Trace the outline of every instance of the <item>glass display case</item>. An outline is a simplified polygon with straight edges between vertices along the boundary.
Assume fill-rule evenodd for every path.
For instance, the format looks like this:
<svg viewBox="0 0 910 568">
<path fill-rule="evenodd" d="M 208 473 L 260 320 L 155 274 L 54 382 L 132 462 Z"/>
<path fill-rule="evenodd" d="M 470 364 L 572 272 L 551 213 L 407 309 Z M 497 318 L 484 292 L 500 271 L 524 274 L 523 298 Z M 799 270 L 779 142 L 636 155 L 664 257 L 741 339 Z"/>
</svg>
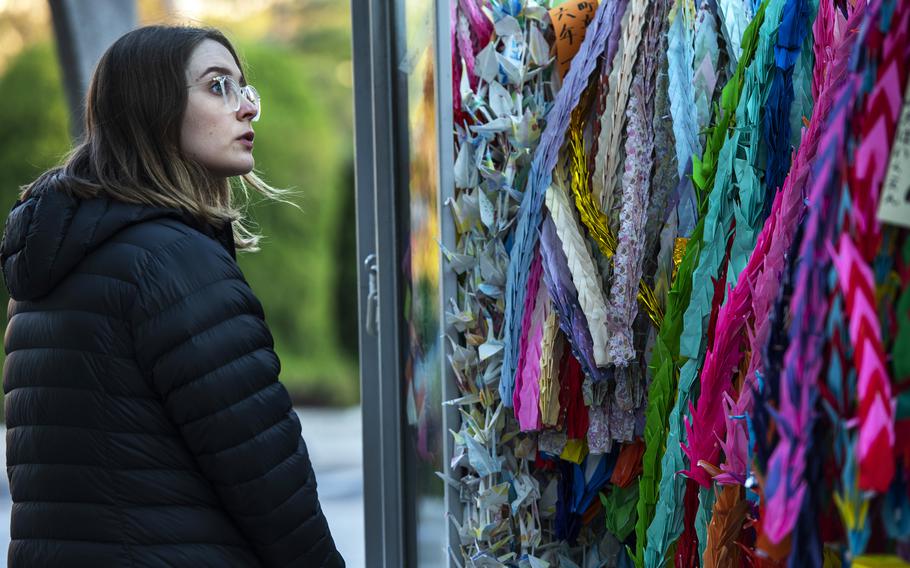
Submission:
<svg viewBox="0 0 910 568">
<path fill-rule="evenodd" d="M 456 396 L 446 356 L 447 346 L 443 298 L 451 296 L 455 280 L 445 273 L 440 246 L 455 237 L 444 201 L 452 192 L 451 167 L 452 146 L 451 133 L 451 91 L 439 85 L 451 85 L 451 73 L 447 1 L 399 0 L 383 4 L 353 1 L 354 37 L 358 252 L 360 257 L 361 371 L 364 436 L 366 551 L 369 566 L 408 566 L 433 567 L 450 566 L 449 539 L 455 536 L 449 517 L 457 518 L 457 499 L 437 473 L 447 473 L 447 456 L 451 456 L 451 428 L 457 429 L 458 412 L 442 403 Z"/>
</svg>

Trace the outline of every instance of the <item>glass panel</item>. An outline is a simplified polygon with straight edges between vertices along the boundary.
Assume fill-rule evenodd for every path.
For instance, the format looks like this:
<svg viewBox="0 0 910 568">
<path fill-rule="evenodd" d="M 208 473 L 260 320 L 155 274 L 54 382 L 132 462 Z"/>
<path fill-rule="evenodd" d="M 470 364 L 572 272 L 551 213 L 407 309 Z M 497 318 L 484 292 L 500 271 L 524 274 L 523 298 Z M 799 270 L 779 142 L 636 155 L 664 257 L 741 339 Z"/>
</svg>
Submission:
<svg viewBox="0 0 910 568">
<path fill-rule="evenodd" d="M 399 175 L 402 182 L 399 188 L 400 218 L 409 225 L 401 231 L 403 312 L 404 378 L 406 412 L 404 480 L 407 509 L 406 529 L 408 537 L 408 566 L 434 567 L 447 565 L 444 544 L 446 526 L 442 482 L 434 473 L 443 469 L 442 385 L 441 362 L 443 347 L 440 331 L 440 226 L 438 212 L 438 177 L 435 86 L 434 13 L 435 3 L 424 0 L 396 0 L 399 122 L 406 132 Z"/>
</svg>

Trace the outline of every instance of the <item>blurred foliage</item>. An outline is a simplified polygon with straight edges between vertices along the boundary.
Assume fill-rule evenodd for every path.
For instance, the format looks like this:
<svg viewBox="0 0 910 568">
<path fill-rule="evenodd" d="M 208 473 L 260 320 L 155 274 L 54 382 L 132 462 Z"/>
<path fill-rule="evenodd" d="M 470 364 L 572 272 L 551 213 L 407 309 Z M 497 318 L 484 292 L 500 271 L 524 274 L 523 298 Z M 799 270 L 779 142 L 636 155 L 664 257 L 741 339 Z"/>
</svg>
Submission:
<svg viewBox="0 0 910 568">
<path fill-rule="evenodd" d="M 344 75 L 349 66 L 350 51 L 300 49 L 306 42 L 296 35 L 286 42 L 268 41 L 259 36 L 236 34 L 224 26 L 243 57 L 249 82 L 255 84 L 263 99 L 263 118 L 255 125 L 257 172 L 273 185 L 293 190 L 292 199 L 301 209 L 280 203 L 264 202 L 253 193 L 247 213 L 255 231 L 264 234 L 260 253 L 239 254 L 240 266 L 264 307 L 282 365 L 281 379 L 298 403 L 350 405 L 359 401 L 357 362 L 357 293 L 353 181 L 351 89 Z M 67 113 L 57 61 L 52 45 L 40 42 L 24 49 L 11 60 L 0 82 L 6 101 L 0 108 L 0 206 L 7 212 L 16 199 L 18 188 L 58 162 L 69 147 Z M 348 29 L 336 26 L 330 45 L 350 44 Z M 7 301 L 4 288 L 0 300 Z"/>
<path fill-rule="evenodd" d="M 61 85 L 60 73 L 52 46 L 46 43 L 38 43 L 27 48 L 14 58 L 0 79 L 0 88 L 4 94 L 5 103 L 0 106 L 0 187 L 3 211 L 8 211 L 16 200 L 20 186 L 29 182 L 42 172 L 60 161 L 69 148 L 70 142 L 69 137 L 67 108 Z"/>
<path fill-rule="evenodd" d="M 10 59 L 19 54 L 24 47 L 40 41 L 46 41 L 51 37 L 50 14 L 48 2 L 36 0 L 5 0 L 5 5 L 0 11 L 0 75 L 4 72 Z M 4 4 L 1 0 L 0 5 Z"/>
<path fill-rule="evenodd" d="M 240 40 L 237 47 L 244 57 L 247 77 L 261 92 L 263 117 L 255 126 L 257 168 L 275 186 L 292 189 L 301 211 L 284 204 L 253 200 L 248 214 L 265 236 L 261 252 L 240 257 L 241 266 L 268 311 L 269 320 L 284 367 L 283 377 L 289 386 L 299 383 L 308 387 L 303 397 L 349 402 L 358 400 L 357 371 L 343 338 L 356 334 L 356 287 L 350 295 L 343 293 L 338 276 L 351 266 L 356 267 L 355 249 L 337 245 L 355 231 L 354 208 L 347 206 L 354 189 L 347 171 L 351 162 L 350 119 L 350 91 L 335 81 L 333 60 L 302 53 L 291 48 L 263 42 L 250 43 Z M 344 324 L 353 319 L 354 330 Z"/>
</svg>

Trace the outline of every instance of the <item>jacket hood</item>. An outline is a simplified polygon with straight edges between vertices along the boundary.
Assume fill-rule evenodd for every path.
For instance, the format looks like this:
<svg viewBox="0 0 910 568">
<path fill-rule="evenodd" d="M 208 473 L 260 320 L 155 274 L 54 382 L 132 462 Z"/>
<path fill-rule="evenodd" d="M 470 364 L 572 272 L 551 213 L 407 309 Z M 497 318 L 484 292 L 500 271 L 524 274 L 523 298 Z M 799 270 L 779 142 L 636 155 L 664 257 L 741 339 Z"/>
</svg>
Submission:
<svg viewBox="0 0 910 568">
<path fill-rule="evenodd" d="M 4 282 L 12 298 L 19 301 L 34 300 L 47 294 L 86 256 L 118 232 L 130 226 L 158 218 L 175 218 L 225 243 L 224 231 L 230 236 L 230 222 L 220 232 L 197 220 L 188 212 L 167 208 L 121 202 L 104 197 L 83 200 L 69 195 L 64 186 L 66 181 L 60 172 L 46 176 L 37 183 L 28 198 L 16 202 L 8 216 L 0 248 L 0 260 Z"/>
</svg>

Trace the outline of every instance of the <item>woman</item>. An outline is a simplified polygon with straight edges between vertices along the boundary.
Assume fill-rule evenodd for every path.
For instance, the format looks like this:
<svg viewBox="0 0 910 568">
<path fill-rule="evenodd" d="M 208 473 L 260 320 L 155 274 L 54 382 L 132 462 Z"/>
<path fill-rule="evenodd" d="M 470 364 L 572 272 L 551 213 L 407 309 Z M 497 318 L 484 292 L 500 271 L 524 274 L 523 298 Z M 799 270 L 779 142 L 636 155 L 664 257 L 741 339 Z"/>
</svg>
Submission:
<svg viewBox="0 0 910 568">
<path fill-rule="evenodd" d="M 87 96 L 84 138 L 61 167 L 47 172 L 26 189 L 8 217 L 0 254 L 4 279 L 10 294 L 4 379 L 7 431 L 7 464 L 13 503 L 9 567 L 152 567 L 343 566 L 318 502 L 315 479 L 288 393 L 278 380 L 280 364 L 260 305 L 235 263 L 235 249 L 256 250 L 257 237 L 245 229 L 231 201 L 231 180 L 278 200 L 282 196 L 253 175 L 253 123 L 261 112 L 257 93 L 245 80 L 235 49 L 220 32 L 205 29 L 153 26 L 130 31 L 110 47 L 97 65 Z"/>
</svg>

